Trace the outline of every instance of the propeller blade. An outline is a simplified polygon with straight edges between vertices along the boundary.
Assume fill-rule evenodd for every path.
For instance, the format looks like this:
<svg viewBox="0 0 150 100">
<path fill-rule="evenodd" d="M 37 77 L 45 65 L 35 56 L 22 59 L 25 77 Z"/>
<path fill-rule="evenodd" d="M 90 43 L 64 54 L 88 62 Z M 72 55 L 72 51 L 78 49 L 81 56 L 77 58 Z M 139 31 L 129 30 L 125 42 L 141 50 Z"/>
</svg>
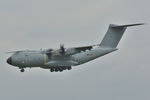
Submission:
<svg viewBox="0 0 150 100">
<path fill-rule="evenodd" d="M 60 53 L 65 54 L 65 50 L 64 45 L 61 44 L 60 47 Z"/>
</svg>

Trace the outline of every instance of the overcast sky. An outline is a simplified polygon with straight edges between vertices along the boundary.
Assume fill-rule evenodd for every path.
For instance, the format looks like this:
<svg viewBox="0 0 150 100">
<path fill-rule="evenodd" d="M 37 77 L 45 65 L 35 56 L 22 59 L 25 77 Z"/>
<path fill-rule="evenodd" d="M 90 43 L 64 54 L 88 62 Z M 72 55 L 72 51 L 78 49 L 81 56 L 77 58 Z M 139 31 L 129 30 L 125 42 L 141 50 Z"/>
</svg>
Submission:
<svg viewBox="0 0 150 100">
<path fill-rule="evenodd" d="M 0 100 L 150 100 L 150 57 L 149 53 L 150 49 L 150 24 L 150 11 L 149 0 L 0 0 L 0 71 Z M 80 46 L 91 45 L 99 43 L 102 39 L 110 24 L 121 24 L 142 23 L 140 22 L 148 23 L 147 25 L 128 28 L 118 46 L 119 50 L 110 54 L 74 68 L 70 71 L 65 71 L 61 73 L 52 73 L 48 70 L 38 68 L 30 69 L 26 69 L 24 73 L 20 73 L 19 69 L 9 65 L 6 63 L 6 59 L 11 55 L 4 53 L 8 51 L 33 49 L 38 50 L 42 48 L 58 48 L 61 43 L 65 44 L 65 47 Z"/>
</svg>

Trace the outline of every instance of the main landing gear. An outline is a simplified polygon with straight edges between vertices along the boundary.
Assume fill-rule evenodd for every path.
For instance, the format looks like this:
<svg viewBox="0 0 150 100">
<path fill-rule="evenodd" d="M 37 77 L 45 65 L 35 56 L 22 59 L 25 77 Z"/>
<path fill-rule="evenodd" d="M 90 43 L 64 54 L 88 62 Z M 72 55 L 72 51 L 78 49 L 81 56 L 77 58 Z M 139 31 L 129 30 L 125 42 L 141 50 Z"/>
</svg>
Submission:
<svg viewBox="0 0 150 100">
<path fill-rule="evenodd" d="M 73 68 L 70 66 L 68 67 L 56 67 L 50 68 L 50 72 L 59 72 L 57 71 L 62 72 L 64 70 L 69 69 L 67 70 L 71 70 Z"/>
</svg>

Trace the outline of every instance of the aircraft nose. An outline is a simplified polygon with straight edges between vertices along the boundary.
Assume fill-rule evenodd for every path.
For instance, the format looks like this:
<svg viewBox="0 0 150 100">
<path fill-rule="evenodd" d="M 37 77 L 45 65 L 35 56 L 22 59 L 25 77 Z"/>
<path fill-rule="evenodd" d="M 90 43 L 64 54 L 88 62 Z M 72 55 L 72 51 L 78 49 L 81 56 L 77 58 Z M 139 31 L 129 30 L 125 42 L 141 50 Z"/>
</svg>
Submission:
<svg viewBox="0 0 150 100">
<path fill-rule="evenodd" d="M 7 63 L 11 65 L 12 63 L 12 58 L 10 57 L 7 59 Z"/>
</svg>

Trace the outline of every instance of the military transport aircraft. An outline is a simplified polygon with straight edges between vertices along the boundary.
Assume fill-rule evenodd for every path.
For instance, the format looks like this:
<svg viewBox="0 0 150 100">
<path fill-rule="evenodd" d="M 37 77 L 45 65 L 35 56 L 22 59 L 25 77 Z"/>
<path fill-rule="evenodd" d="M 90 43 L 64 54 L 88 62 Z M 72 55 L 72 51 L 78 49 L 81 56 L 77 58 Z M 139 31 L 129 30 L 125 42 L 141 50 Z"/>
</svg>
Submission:
<svg viewBox="0 0 150 100">
<path fill-rule="evenodd" d="M 8 53 L 13 53 L 12 56 L 7 59 L 7 63 L 11 65 L 15 66 L 19 68 L 21 72 L 22 72 L 26 71 L 23 69 L 28 67 L 30 68 L 34 67 L 38 67 L 46 69 L 50 69 L 51 72 L 61 72 L 64 70 L 71 70 L 72 68 L 72 66 L 76 66 L 87 62 L 102 56 L 117 50 L 119 50 L 116 48 L 121 38 L 127 27 L 141 25 L 145 24 L 143 23 L 139 23 L 141 24 L 120 25 L 110 24 L 109 28 L 100 44 L 93 45 L 80 47 L 76 47 L 66 48 L 62 45 L 61 44 L 59 49 L 49 49 L 36 51 L 30 50 L 18 51 L 10 52 Z"/>
</svg>

